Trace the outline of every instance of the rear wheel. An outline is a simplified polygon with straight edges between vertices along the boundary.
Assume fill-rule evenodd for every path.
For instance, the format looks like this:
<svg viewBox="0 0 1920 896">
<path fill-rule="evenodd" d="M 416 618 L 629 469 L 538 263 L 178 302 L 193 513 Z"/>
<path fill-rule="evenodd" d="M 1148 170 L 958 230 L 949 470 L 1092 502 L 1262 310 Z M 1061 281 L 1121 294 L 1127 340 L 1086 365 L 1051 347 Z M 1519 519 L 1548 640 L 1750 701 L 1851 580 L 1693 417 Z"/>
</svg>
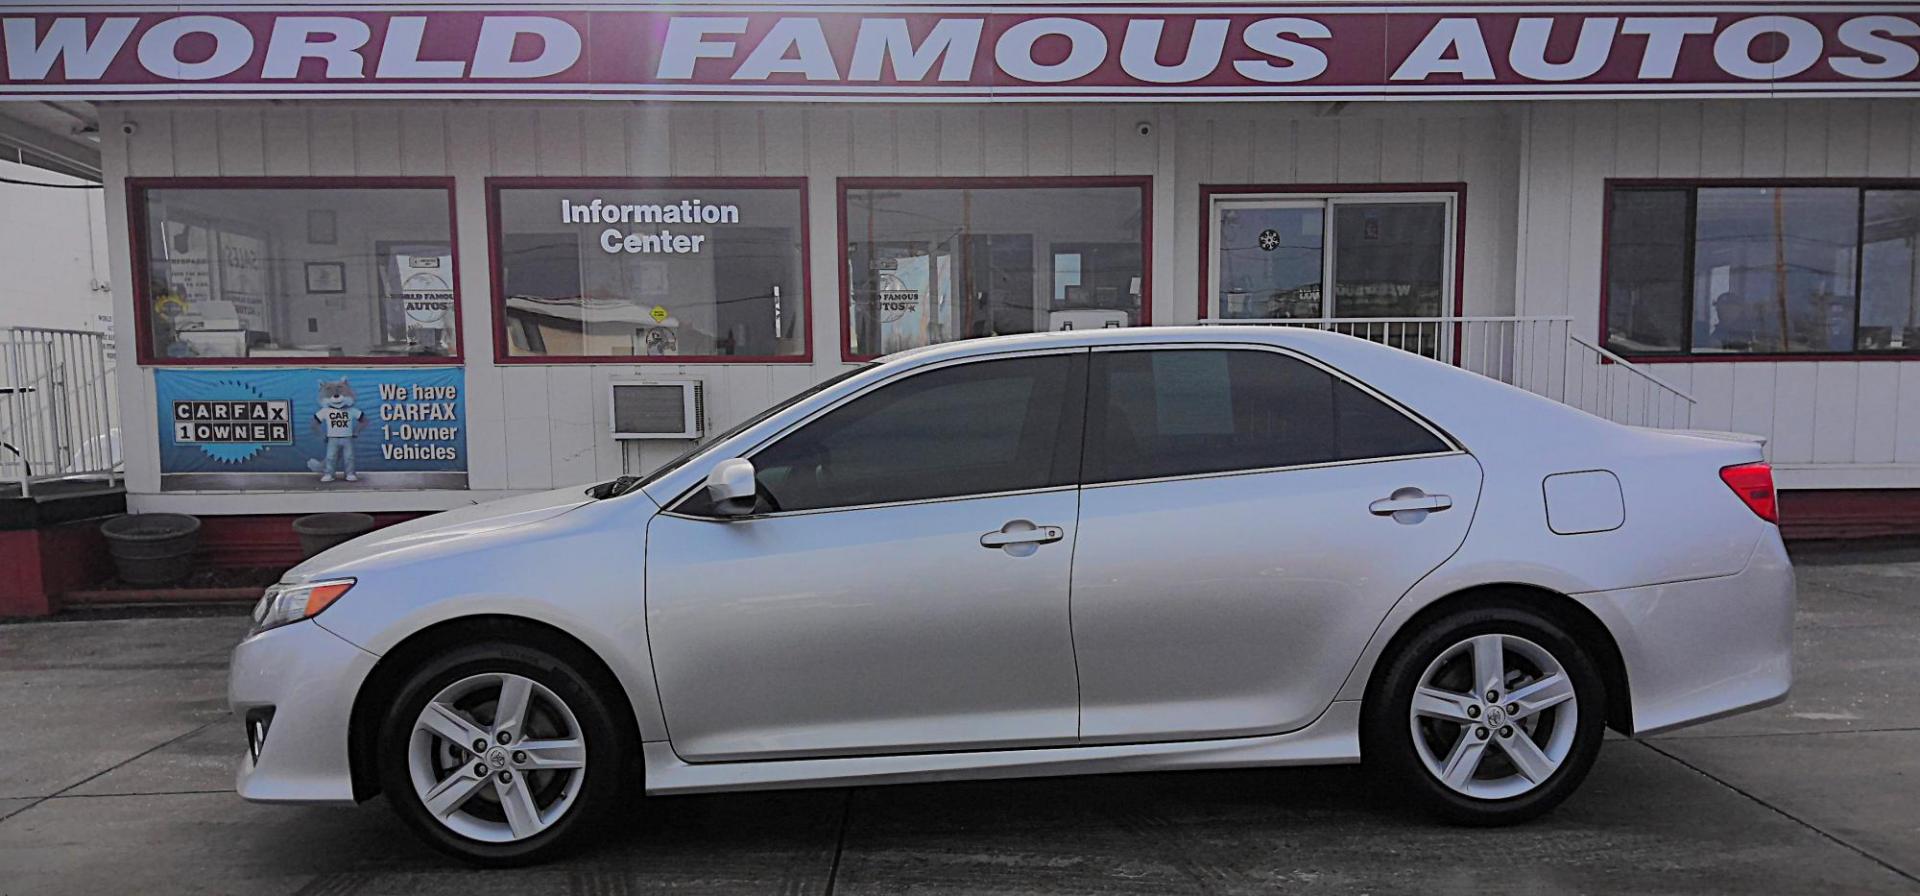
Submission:
<svg viewBox="0 0 1920 896">
<path fill-rule="evenodd" d="M 1378 687 L 1370 694 L 1365 724 L 1364 757 L 1425 808 L 1458 823 L 1489 825 L 1517 823 L 1552 809 L 1576 789 L 1597 756 L 1604 733 L 1605 698 L 1603 681 L 1590 654 L 1551 618 L 1521 607 L 1491 606 L 1460 611 L 1434 621 L 1406 643 L 1388 663 Z"/>
<path fill-rule="evenodd" d="M 405 681 L 383 724 L 378 750 L 382 788 L 403 820 L 434 847 L 481 865 L 514 865 L 540 861 L 574 845 L 592 827 L 591 818 L 608 810 L 621 791 L 624 745 L 610 708 L 589 677 L 566 659 L 535 647 L 510 643 L 482 643 L 457 648 L 426 662 Z"/>
</svg>

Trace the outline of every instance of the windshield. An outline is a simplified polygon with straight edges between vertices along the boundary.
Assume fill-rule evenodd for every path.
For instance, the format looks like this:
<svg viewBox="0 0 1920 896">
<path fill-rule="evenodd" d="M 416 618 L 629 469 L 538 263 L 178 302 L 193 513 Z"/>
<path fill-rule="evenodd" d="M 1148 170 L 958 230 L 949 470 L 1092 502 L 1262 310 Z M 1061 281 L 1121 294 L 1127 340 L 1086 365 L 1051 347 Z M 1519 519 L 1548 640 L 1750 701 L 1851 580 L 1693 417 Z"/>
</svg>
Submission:
<svg viewBox="0 0 1920 896">
<path fill-rule="evenodd" d="M 767 408 L 761 412 L 708 440 L 696 445 L 642 477 L 624 476 L 596 487 L 588 492 L 598 497 L 610 497 L 622 495 L 650 484 L 700 456 L 713 447 L 762 422 L 801 401 L 840 383 L 873 366 L 878 362 L 865 362 L 840 373 Z"/>
</svg>

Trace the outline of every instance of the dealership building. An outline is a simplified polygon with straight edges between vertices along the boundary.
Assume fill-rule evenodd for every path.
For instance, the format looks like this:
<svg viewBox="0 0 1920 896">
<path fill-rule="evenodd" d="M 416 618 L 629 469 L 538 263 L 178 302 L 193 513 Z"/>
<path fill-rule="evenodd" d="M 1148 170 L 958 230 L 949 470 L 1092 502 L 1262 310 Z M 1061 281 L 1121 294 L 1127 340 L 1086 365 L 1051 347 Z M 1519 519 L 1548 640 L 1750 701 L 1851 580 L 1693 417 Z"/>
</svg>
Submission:
<svg viewBox="0 0 1920 896">
<path fill-rule="evenodd" d="M 1822 538 L 1915 531 L 1920 520 L 1920 17 L 1911 5 L 1856 3 L 1069 4 L 444 4 L 368 2 L 269 9 L 221 3 L 0 5 L 0 147 L 104 182 L 118 353 L 110 384 L 129 508 L 201 515 L 215 563 L 276 563 L 290 548 L 289 519 L 323 510 L 405 515 L 646 471 L 778 400 L 862 361 L 930 342 L 1042 330 L 1251 322 L 1336 329 L 1458 364 L 1625 423 L 1765 435 L 1793 535 Z"/>
</svg>

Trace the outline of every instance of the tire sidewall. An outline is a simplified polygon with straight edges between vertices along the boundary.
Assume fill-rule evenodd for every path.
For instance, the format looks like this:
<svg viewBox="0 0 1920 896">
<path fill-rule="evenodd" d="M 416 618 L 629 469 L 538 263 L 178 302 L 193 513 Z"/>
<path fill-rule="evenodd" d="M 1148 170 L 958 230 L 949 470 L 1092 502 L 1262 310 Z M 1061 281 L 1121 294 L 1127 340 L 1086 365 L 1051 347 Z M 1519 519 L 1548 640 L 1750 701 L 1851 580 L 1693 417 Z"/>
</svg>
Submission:
<svg viewBox="0 0 1920 896">
<path fill-rule="evenodd" d="M 1542 614 L 1522 608 L 1501 606 L 1470 609 L 1449 614 L 1424 627 L 1398 650 L 1369 698 L 1363 734 L 1363 760 L 1386 770 L 1393 782 L 1429 811 L 1453 822 L 1472 825 L 1511 824 L 1533 818 L 1555 807 L 1577 789 L 1597 758 L 1604 736 L 1607 703 L 1604 680 L 1591 654 L 1558 624 Z M 1434 777 L 1417 753 L 1410 724 L 1412 697 L 1426 670 L 1440 653 L 1467 638 L 1485 634 L 1500 634 L 1528 639 L 1551 653 L 1572 681 L 1578 713 L 1575 738 L 1566 759 L 1546 782 L 1521 795 L 1491 801 L 1459 793 Z"/>
<path fill-rule="evenodd" d="M 382 723 L 376 749 L 382 791 L 405 823 L 436 849 L 475 864 L 485 866 L 513 866 L 546 860 L 577 845 L 598 826 L 592 823 L 608 811 L 622 788 L 622 774 L 626 767 L 624 741 L 604 694 L 570 662 L 537 647 L 500 642 L 468 645 L 440 654 L 406 677 L 397 692 Z M 491 843 L 470 839 L 447 828 L 425 808 L 415 790 L 409 770 L 408 757 L 414 724 L 425 705 L 446 687 L 469 676 L 489 673 L 512 673 L 537 681 L 568 705 L 580 727 L 586 746 L 585 777 L 570 809 L 551 827 L 528 839 L 510 843 Z"/>
</svg>

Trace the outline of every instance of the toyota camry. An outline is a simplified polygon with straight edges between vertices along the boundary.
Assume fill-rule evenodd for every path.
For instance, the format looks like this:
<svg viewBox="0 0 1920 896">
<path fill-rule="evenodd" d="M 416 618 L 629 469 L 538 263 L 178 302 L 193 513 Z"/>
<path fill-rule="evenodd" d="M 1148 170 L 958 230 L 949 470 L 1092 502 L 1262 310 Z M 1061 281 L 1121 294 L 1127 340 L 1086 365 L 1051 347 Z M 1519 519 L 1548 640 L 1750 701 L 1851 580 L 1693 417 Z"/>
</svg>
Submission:
<svg viewBox="0 0 1920 896">
<path fill-rule="evenodd" d="M 1316 330 L 1245 327 L 1113 329 L 982 339 L 920 349 L 854 368 L 749 420 L 644 476 L 509 499 L 401 523 L 310 558 L 267 592 L 233 658 L 230 703 L 248 736 L 236 785 L 249 801 L 351 803 L 382 794 L 411 828 L 439 849 L 479 864 L 545 859 L 653 794 L 1155 770 L 1356 763 L 1426 813 L 1464 824 L 1518 823 L 1566 800 L 1595 763 L 1606 728 L 1640 737 L 1780 701 L 1789 687 L 1794 578 L 1777 526 L 1771 472 L 1754 437 L 1629 428 L 1410 352 Z"/>
</svg>

